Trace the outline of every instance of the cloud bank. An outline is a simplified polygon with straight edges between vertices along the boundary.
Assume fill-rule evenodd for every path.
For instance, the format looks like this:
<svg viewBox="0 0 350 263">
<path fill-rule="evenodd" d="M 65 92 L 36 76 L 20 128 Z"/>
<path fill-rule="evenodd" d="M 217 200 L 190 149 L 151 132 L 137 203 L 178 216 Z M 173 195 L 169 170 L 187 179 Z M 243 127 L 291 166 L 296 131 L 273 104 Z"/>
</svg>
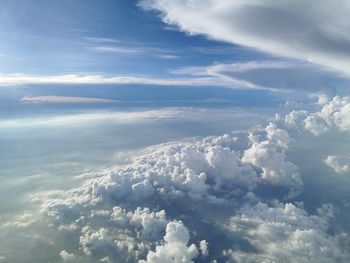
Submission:
<svg viewBox="0 0 350 263">
<path fill-rule="evenodd" d="M 53 191 L 35 195 L 36 199 L 44 200 L 41 207 L 43 215 L 61 235 L 74 236 L 74 246 L 61 248 L 60 255 L 64 261 L 89 258 L 109 262 L 121 261 L 126 262 L 209 262 L 214 260 L 230 262 L 345 262 L 350 259 L 349 250 L 350 236 L 334 226 L 337 216 L 337 207 L 326 203 L 309 209 L 305 208 L 302 197 L 304 192 L 303 175 L 296 164 L 289 159 L 289 149 L 294 141 L 290 134 L 298 133 L 302 136 L 321 137 L 331 129 L 336 129 L 342 133 L 347 133 L 342 124 L 347 116 L 342 114 L 334 121 L 330 116 L 348 106 L 347 97 L 335 97 L 316 112 L 294 111 L 263 126 L 255 127 L 251 131 L 180 142 L 167 143 L 150 147 L 134 159 L 133 163 L 97 172 L 85 179 L 81 186 L 67 191 Z M 328 128 L 322 133 L 314 135 L 305 121 L 311 116 L 317 116 L 325 122 Z M 342 171 L 348 169 L 339 167 L 337 158 L 327 157 L 326 164 Z"/>
<path fill-rule="evenodd" d="M 329 182 L 340 178 L 345 184 L 348 174 L 347 159 L 339 152 L 334 152 L 321 142 L 335 131 L 342 143 L 349 139 L 349 131 L 346 126 L 348 115 L 344 113 L 350 104 L 349 98 L 337 96 L 322 105 L 315 111 L 293 111 L 283 116 L 277 116 L 263 125 L 255 126 L 248 130 L 221 135 L 166 143 L 153 146 L 137 152 L 129 162 L 94 172 L 80 178 L 82 182 L 67 191 L 53 190 L 32 195 L 31 200 L 40 204 L 42 215 L 38 218 L 28 214 L 15 218 L 12 223 L 0 226 L 4 231 L 10 228 L 29 229 L 44 224 L 51 237 L 60 237 L 51 242 L 56 258 L 65 262 L 189 262 L 296 262 L 346 262 L 350 260 L 350 238 L 346 220 L 348 216 L 346 198 L 342 201 L 336 189 L 330 189 Z M 314 133 L 307 121 L 312 116 L 328 128 L 318 134 Z M 318 147 L 311 149 L 304 145 L 296 149 L 297 159 L 292 153 L 298 143 L 295 138 L 302 141 L 306 138 L 311 145 L 317 143 Z M 325 198 L 317 193 L 327 190 L 333 198 Z M 306 174 L 300 159 L 312 167 Z M 318 173 L 323 169 L 328 181 Z M 321 168 L 315 166 L 314 156 L 319 159 L 317 163 Z M 316 189 L 309 186 L 317 184 Z"/>
</svg>

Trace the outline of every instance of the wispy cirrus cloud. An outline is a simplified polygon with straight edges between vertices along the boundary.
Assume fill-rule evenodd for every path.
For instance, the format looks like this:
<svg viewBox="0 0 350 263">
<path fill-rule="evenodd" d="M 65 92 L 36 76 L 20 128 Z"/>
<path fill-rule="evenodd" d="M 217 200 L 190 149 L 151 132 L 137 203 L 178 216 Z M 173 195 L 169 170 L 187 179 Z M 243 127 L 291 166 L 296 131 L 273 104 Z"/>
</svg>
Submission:
<svg viewBox="0 0 350 263">
<path fill-rule="evenodd" d="M 136 49 L 131 48 L 116 46 L 95 46 L 88 49 L 98 52 L 108 52 L 113 53 L 128 54 L 139 54 L 143 53 L 143 51 L 135 48 Z"/>
<path fill-rule="evenodd" d="M 184 75 L 198 77 L 215 77 L 219 80 L 234 79 L 248 82 L 254 87 L 258 87 L 274 91 L 299 91 L 310 92 L 321 91 L 330 93 L 337 87 L 341 88 L 343 83 L 348 83 L 349 79 L 345 76 L 334 70 L 306 62 L 286 60 L 264 60 L 262 61 L 253 61 L 234 63 L 217 63 L 206 66 L 185 67 L 170 70 L 170 73 L 177 75 Z M 337 82 L 337 85 L 332 84 Z"/>
<path fill-rule="evenodd" d="M 246 89 L 265 90 L 275 92 L 294 92 L 317 93 L 321 91 L 334 96 L 334 89 L 340 89 L 349 83 L 348 77 L 334 70 L 306 62 L 286 60 L 269 60 L 257 61 L 253 60 L 247 62 L 225 63 L 216 63 L 204 66 L 188 66 L 168 70 L 169 75 L 163 77 L 148 75 L 114 75 L 92 74 L 42 75 L 16 74 L 6 74 L 0 75 L 0 86 L 37 85 L 43 84 L 64 85 L 79 85 L 83 84 L 90 85 L 145 85 L 168 86 L 223 87 L 235 89 Z M 130 53 L 139 51 L 131 49 Z M 124 52 L 117 48 L 116 52 Z"/>
<path fill-rule="evenodd" d="M 61 96 L 26 96 L 20 99 L 21 104 L 22 103 L 31 104 L 66 104 L 85 103 L 113 103 L 117 102 L 117 101 L 109 99 L 97 98 L 81 97 Z"/>
<path fill-rule="evenodd" d="M 198 109 L 187 107 L 173 107 L 169 108 L 165 108 L 148 110 L 124 111 L 102 111 L 91 113 L 83 113 L 67 114 L 51 116 L 20 118 L 15 118 L 8 120 L 5 119 L 0 121 L 0 128 L 7 128 L 30 127 L 50 127 L 60 125 L 64 125 L 87 124 L 101 121 L 122 122 L 131 122 L 164 120 L 168 119 L 179 120 L 203 120 L 207 122 L 209 119 L 214 120 L 229 119 L 241 124 L 252 121 L 263 120 L 267 119 L 269 112 L 265 112 L 262 114 L 260 110 L 259 115 L 253 111 L 250 112 L 238 109 L 223 110 L 202 108 Z"/>
<path fill-rule="evenodd" d="M 171 118 L 180 118 L 189 115 L 188 110 L 179 108 L 179 109 L 173 108 L 175 109 L 148 110 L 144 111 L 120 111 L 114 112 L 106 111 L 94 113 L 81 113 L 75 114 L 44 117 L 22 118 L 17 119 L 5 120 L 0 121 L 0 127 L 7 128 L 25 127 L 46 126 L 68 125 L 81 124 L 102 121 L 134 121 L 155 120 Z"/>
<path fill-rule="evenodd" d="M 14 74 L 0 75 L 0 86 L 47 84 L 65 84 L 69 85 L 80 84 L 100 84 L 105 85 L 112 84 L 119 85 L 123 84 L 169 86 L 204 86 L 222 87 L 238 89 L 249 89 L 266 90 L 276 92 L 296 91 L 310 93 L 320 91 L 325 91 L 332 95 L 332 90 L 336 88 L 333 84 L 336 80 L 338 88 L 350 81 L 347 77 L 335 71 L 309 63 L 297 61 L 265 60 L 267 61 L 253 61 L 234 63 L 216 63 L 205 66 L 191 66 L 171 69 L 167 71 L 171 74 L 166 77 L 143 76 L 131 75 L 82 75 L 77 74 L 61 75 L 38 75 Z"/>
<path fill-rule="evenodd" d="M 174 50 L 153 46 L 146 45 L 142 43 L 132 43 L 126 42 L 116 39 L 105 38 L 93 37 L 84 38 L 87 42 L 91 44 L 87 49 L 94 52 L 103 53 L 112 53 L 122 55 L 135 55 L 133 56 L 142 55 L 152 56 L 154 57 L 166 59 L 176 59 L 180 57 L 180 54 Z"/>
<path fill-rule="evenodd" d="M 42 76 L 38 75 L 16 74 L 9 74 L 7 75 L 0 75 L 0 86 L 32 85 L 35 84 L 68 84 L 72 85 L 77 84 L 130 84 L 149 85 L 172 86 L 221 86 L 235 88 L 254 88 L 259 89 L 259 87 L 248 82 L 232 78 L 225 78 L 219 79 L 215 77 L 208 76 L 195 78 L 191 77 L 183 78 L 158 78 L 150 77 L 128 76 L 116 76 L 94 75 L 79 75 L 75 74 L 65 75 L 50 75 Z"/>
</svg>

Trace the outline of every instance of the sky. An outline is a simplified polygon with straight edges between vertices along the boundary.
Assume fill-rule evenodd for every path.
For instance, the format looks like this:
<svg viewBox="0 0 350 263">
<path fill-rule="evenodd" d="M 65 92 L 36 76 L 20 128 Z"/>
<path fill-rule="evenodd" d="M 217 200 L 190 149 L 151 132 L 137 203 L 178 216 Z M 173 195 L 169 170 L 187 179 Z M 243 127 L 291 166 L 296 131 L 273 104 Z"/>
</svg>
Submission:
<svg viewBox="0 0 350 263">
<path fill-rule="evenodd" d="M 0 0 L 0 241 L 0 262 L 20 263 L 25 262 L 137 262 L 141 263 L 172 262 L 230 262 L 235 263 L 274 262 L 298 263 L 329 262 L 349 262 L 350 258 L 350 198 L 350 156 L 348 152 L 350 139 L 350 37 L 350 5 L 348 1 L 256 0 L 73 0 Z"/>
</svg>

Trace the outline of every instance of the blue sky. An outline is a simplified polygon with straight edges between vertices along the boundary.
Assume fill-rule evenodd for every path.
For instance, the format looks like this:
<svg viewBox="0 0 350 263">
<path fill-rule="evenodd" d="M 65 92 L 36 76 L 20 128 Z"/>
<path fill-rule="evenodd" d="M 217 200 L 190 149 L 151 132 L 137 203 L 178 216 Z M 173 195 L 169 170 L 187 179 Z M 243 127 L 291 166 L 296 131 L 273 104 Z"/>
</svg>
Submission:
<svg viewBox="0 0 350 263">
<path fill-rule="evenodd" d="M 0 15 L 1 19 L 7 22 L 1 23 L 0 32 L 3 40 L 0 45 L 0 68 L 3 76 L 18 74 L 36 78 L 35 83 L 21 83 L 17 81 L 12 85 L 3 84 L 0 93 L 2 117 L 44 114 L 59 114 L 63 111 L 73 111 L 80 108 L 88 109 L 115 108 L 151 108 L 184 106 L 191 107 L 232 107 L 253 104 L 253 106 L 275 106 L 282 101 L 267 91 L 243 90 L 232 89 L 232 85 L 222 84 L 215 80 L 211 81 L 204 80 L 193 87 L 188 83 L 193 76 L 172 73 L 173 70 L 197 66 L 208 66 L 218 63 L 238 63 L 261 60 L 278 60 L 272 56 L 240 46 L 208 39 L 204 36 L 189 36 L 163 23 L 154 12 L 148 12 L 139 7 L 137 1 L 63 1 L 58 4 L 54 4 L 43 1 L 32 2 L 2 1 L 3 8 Z M 102 78 L 121 76 L 155 79 L 149 84 L 144 84 L 142 80 L 131 83 L 104 84 L 103 80 L 96 83 L 83 83 L 76 86 L 65 80 L 61 83 L 39 83 L 43 78 L 74 74 L 81 76 L 98 75 Z M 59 96 L 104 98 L 118 101 L 118 103 L 94 104 L 83 104 L 38 103 L 34 106 L 20 102 L 23 97 Z M 169 80 L 171 83 L 158 84 L 157 79 Z M 179 79 L 185 79 L 183 86 L 175 82 Z M 242 88 L 238 82 L 233 88 Z"/>
<path fill-rule="evenodd" d="M 204 102 L 191 105 L 192 100 L 210 101 L 230 99 L 221 106 L 240 106 L 244 105 L 259 106 L 274 106 L 287 100 L 302 100 L 309 95 L 320 91 L 329 94 L 343 92 L 348 83 L 347 78 L 330 68 L 310 63 L 299 58 L 288 58 L 247 46 L 226 41 L 214 40 L 212 36 L 205 33 L 199 34 L 191 34 L 185 30 L 179 31 L 176 25 L 164 23 L 159 12 L 146 10 L 136 1 L 62 1 L 58 4 L 45 1 L 2 1 L 0 34 L 2 39 L 0 46 L 0 68 L 2 75 L 0 98 L 4 109 L 16 111 L 22 107 L 20 101 L 22 97 L 54 96 L 90 97 L 121 100 L 125 103 L 129 100 L 163 100 L 160 105 L 150 103 L 146 106 L 166 106 L 166 101 L 172 101 L 168 106 L 204 106 Z M 93 81 L 82 78 L 98 76 L 99 80 Z M 109 80 L 114 77 L 123 79 Z M 79 85 L 72 85 L 76 81 Z"/>
<path fill-rule="evenodd" d="M 101 2 L 91 1 L 62 1 L 58 4 L 53 4 L 46 1 L 29 1 L 25 3 L 18 1 L 2 1 L 1 19 L 7 21 L 1 25 L 1 33 L 4 40 L 1 44 L 2 65 L 1 69 L 3 73 L 54 74 L 90 73 L 117 74 L 130 74 L 137 75 L 150 74 L 154 76 L 160 76 L 167 74 L 166 69 L 190 65 L 194 66 L 211 64 L 215 61 L 229 61 L 233 59 L 240 61 L 262 58 L 268 56 L 252 51 L 246 51 L 242 52 L 242 48 L 222 43 L 210 41 L 204 37 L 196 36 L 189 37 L 167 26 L 159 20 L 154 13 L 145 11 L 137 6 L 137 1 L 105 1 Z"/>
<path fill-rule="evenodd" d="M 350 37 L 350 6 L 348 1 L 256 0 L 0 0 L 0 201 L 0 224 L 0 262 L 75 263 L 122 262 L 155 263 L 159 262 L 206 263 L 220 262 L 241 263 L 279 262 L 334 263 L 350 261 L 349 193 L 350 157 L 348 150 L 350 139 Z"/>
</svg>

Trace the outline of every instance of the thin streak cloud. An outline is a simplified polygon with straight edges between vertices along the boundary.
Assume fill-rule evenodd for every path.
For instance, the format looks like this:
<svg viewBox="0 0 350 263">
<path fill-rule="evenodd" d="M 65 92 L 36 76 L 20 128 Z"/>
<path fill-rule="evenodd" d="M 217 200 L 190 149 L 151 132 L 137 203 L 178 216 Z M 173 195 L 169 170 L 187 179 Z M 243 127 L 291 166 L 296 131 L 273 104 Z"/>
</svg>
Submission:
<svg viewBox="0 0 350 263">
<path fill-rule="evenodd" d="M 22 103 L 29 104 L 51 104 L 49 103 L 56 104 L 64 104 L 69 103 L 67 104 L 82 103 L 113 103 L 117 102 L 117 101 L 109 99 L 97 98 L 81 97 L 61 96 L 26 96 L 20 99 L 21 104 Z"/>
</svg>

